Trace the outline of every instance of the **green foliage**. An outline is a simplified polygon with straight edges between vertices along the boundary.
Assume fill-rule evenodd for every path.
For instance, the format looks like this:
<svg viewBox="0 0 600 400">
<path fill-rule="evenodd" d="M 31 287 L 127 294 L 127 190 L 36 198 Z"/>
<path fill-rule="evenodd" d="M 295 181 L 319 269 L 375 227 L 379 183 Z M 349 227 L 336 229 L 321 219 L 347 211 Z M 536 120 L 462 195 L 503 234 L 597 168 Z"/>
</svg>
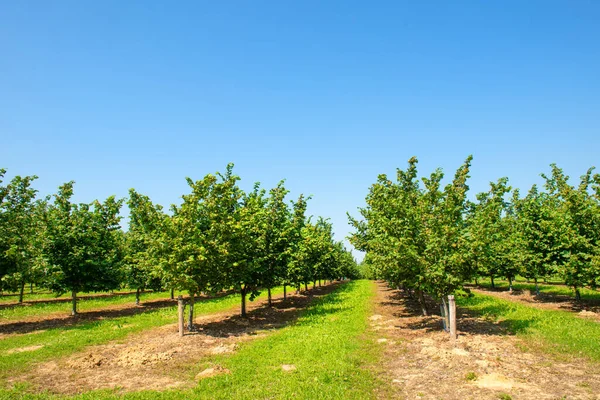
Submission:
<svg viewBox="0 0 600 400">
<path fill-rule="evenodd" d="M 366 199 L 367 207 L 359 209 L 363 219 L 358 221 L 350 216 L 350 222 L 357 231 L 349 239 L 356 248 L 367 251 L 368 262 L 376 272 L 377 276 L 387 280 L 392 286 L 413 289 L 419 293 L 426 292 L 439 298 L 452 293 L 461 288 L 464 280 L 469 272 L 465 258 L 465 248 L 464 231 L 465 227 L 464 214 L 466 207 L 467 180 L 471 161 L 471 157 L 457 170 L 453 180 L 441 190 L 441 183 L 444 174 L 438 169 L 427 178 L 422 178 L 423 186 L 420 185 L 417 177 L 417 159 L 413 157 L 409 161 L 408 167 L 405 171 L 398 169 L 395 184 L 384 175 L 380 175 L 377 181 L 370 189 Z"/>
<path fill-rule="evenodd" d="M 546 181 L 544 193 L 535 186 L 521 199 L 518 191 L 510 188 L 507 177 L 491 183 L 489 191 L 477 194 L 475 202 L 466 201 L 467 185 L 471 156 L 457 171 L 452 182 L 441 189 L 443 174 L 439 169 L 419 182 L 417 172 L 417 158 L 409 159 L 407 170 L 397 170 L 396 182 L 392 182 L 386 175 L 380 175 L 366 197 L 367 206 L 360 209 L 361 220 L 348 216 L 355 230 L 349 240 L 358 249 L 366 252 L 365 263 L 371 276 L 386 280 L 393 286 L 415 291 L 423 304 L 422 292 L 443 300 L 447 294 L 460 292 L 465 281 L 482 277 L 494 278 L 499 277 L 508 279 L 510 289 L 518 274 L 537 281 L 558 273 L 566 284 L 574 288 L 579 299 L 582 286 L 594 288 L 600 286 L 600 174 L 593 174 L 593 168 L 583 175 L 578 186 L 571 186 L 561 169 L 554 165 L 550 176 L 542 175 Z"/>
<path fill-rule="evenodd" d="M 469 372 L 465 375 L 465 379 L 468 381 L 473 381 L 477 379 L 477 374 L 474 372 Z"/>
<path fill-rule="evenodd" d="M 119 211 L 123 201 L 110 196 L 103 204 L 96 200 L 91 204 L 73 204 L 70 200 L 73 194 L 73 181 L 60 186 L 58 193 L 54 197 L 54 203 L 49 206 L 45 216 L 46 232 L 43 251 L 47 264 L 46 285 L 56 293 L 72 292 L 74 299 L 77 292 L 104 291 L 119 288 L 121 277 L 122 249 L 121 244 Z M 74 304 L 72 313 L 76 312 Z"/>
<path fill-rule="evenodd" d="M 36 200 L 37 190 L 32 188 L 32 182 L 38 177 L 34 176 L 21 177 L 16 175 L 7 186 L 0 186 L 0 290 L 20 290 L 20 302 L 23 298 L 23 291 L 25 284 L 39 282 L 41 273 L 42 255 L 40 250 L 45 226 L 42 223 L 42 216 L 45 209 L 45 202 Z M 5 170 L 0 169 L 0 185 L 4 176 Z"/>
<path fill-rule="evenodd" d="M 125 256 L 124 261 L 124 282 L 127 287 L 143 290 L 147 288 L 157 290 L 162 287 L 162 274 L 157 268 L 155 243 L 163 222 L 166 217 L 162 211 L 162 206 L 154 205 L 148 197 L 137 193 L 134 189 L 130 189 L 127 203 L 130 211 L 129 220 L 129 228 L 124 237 Z"/>
</svg>

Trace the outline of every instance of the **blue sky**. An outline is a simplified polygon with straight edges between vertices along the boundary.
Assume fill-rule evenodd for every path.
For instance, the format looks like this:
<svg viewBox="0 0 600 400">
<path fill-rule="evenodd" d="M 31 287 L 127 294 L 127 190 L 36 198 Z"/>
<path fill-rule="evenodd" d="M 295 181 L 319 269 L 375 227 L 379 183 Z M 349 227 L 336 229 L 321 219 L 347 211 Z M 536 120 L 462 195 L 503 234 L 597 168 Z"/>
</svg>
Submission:
<svg viewBox="0 0 600 400">
<path fill-rule="evenodd" d="M 76 180 L 76 200 L 85 202 L 115 194 L 123 197 L 132 186 L 167 207 L 187 191 L 184 177 L 201 178 L 233 161 L 246 189 L 256 180 L 271 188 L 284 177 L 293 195 L 313 194 L 309 212 L 331 218 L 339 239 L 349 234 L 345 211 L 355 212 L 379 173 L 392 174 L 415 154 L 424 175 L 441 166 L 449 176 L 470 153 L 474 155 L 470 185 L 473 193 L 487 189 L 488 182 L 507 175 L 514 186 L 527 190 L 554 161 L 574 178 L 600 162 L 600 3 L 595 1 L 480 1 L 394 1 L 384 2 L 320 1 L 161 2 L 153 1 L 21 1 L 0 3 L 0 165 L 12 175 L 38 174 L 40 193 L 49 195 L 64 181 Z"/>
</svg>

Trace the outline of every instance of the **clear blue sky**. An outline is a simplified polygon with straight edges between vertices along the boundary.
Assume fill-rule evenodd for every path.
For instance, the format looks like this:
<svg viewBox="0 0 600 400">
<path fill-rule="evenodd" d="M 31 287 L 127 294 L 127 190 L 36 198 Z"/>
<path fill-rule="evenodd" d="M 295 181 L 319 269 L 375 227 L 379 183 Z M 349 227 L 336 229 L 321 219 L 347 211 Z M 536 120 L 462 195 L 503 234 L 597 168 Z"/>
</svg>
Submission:
<svg viewBox="0 0 600 400">
<path fill-rule="evenodd" d="M 471 191 L 484 191 L 489 181 L 508 175 L 513 185 L 526 190 L 553 161 L 575 178 L 600 160 L 600 2 L 594 1 L 396 1 L 382 2 L 322 1 L 161 2 L 153 1 L 7 1 L 0 3 L 0 165 L 13 174 L 38 174 L 40 193 L 49 195 L 64 181 L 76 180 L 76 200 L 85 202 L 115 194 L 123 197 L 132 186 L 164 205 L 176 203 L 187 190 L 184 177 L 201 178 L 233 161 L 246 189 L 258 180 L 269 188 L 284 177 L 293 194 L 313 194 L 309 212 L 332 218 L 338 239 L 348 235 L 346 211 L 355 212 L 379 173 L 392 174 L 416 154 L 423 174 L 439 166 L 450 176 L 468 154 L 474 154 Z"/>
</svg>

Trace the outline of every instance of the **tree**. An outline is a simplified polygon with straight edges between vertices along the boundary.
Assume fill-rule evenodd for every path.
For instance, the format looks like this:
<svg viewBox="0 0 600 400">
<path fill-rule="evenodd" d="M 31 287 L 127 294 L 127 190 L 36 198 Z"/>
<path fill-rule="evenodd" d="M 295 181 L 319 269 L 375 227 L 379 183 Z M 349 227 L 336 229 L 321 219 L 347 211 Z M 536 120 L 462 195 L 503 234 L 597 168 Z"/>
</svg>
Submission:
<svg viewBox="0 0 600 400">
<path fill-rule="evenodd" d="M 261 224 L 261 228 L 259 249 L 263 249 L 264 253 L 260 258 L 261 264 L 261 285 L 267 289 L 268 293 L 268 306 L 272 307 L 272 302 L 271 289 L 281 283 L 285 280 L 289 260 L 290 232 L 291 217 L 289 208 L 285 200 L 288 191 L 285 189 L 283 180 L 275 188 L 271 189 L 269 196 L 264 202 L 260 202 L 265 210 L 261 213 L 262 217 L 257 223 Z"/>
<path fill-rule="evenodd" d="M 417 158 L 411 158 L 405 171 L 398 169 L 395 184 L 384 175 L 380 175 L 375 183 L 370 189 L 366 199 L 367 207 L 359 209 L 363 219 L 357 220 L 349 216 L 351 225 L 357 230 L 349 239 L 357 249 L 366 251 L 370 262 L 382 277 L 395 287 L 403 287 L 415 291 L 421 305 L 423 313 L 427 314 L 423 293 L 426 292 L 443 301 L 444 297 L 460 289 L 468 273 L 465 251 L 465 226 L 464 215 L 466 208 L 467 181 L 472 157 L 469 156 L 465 162 L 457 171 L 452 182 L 445 187 L 443 192 L 440 188 L 444 173 L 438 169 L 427 178 L 422 178 L 422 189 L 417 178 Z"/>
<path fill-rule="evenodd" d="M 60 294 L 71 291 L 72 300 L 72 315 L 77 315 L 77 292 L 113 290 L 120 286 L 122 253 L 118 235 L 120 218 L 119 213 L 123 200 L 116 200 L 113 195 L 101 203 L 97 200 L 90 204 L 73 204 L 71 200 L 74 182 L 68 182 L 60 187 L 54 198 L 54 203 L 49 206 L 46 216 L 47 235 L 44 245 L 43 251 L 47 264 L 47 285 L 54 291 Z"/>
<path fill-rule="evenodd" d="M 306 212 L 308 199 L 301 195 L 292 205 L 293 211 L 291 219 L 291 223 L 289 231 L 288 266 L 284 282 L 284 287 L 288 283 L 295 287 L 298 294 L 301 284 L 306 282 L 305 277 L 305 267 L 302 250 L 303 238 L 302 233 L 307 221 L 305 216 Z"/>
<path fill-rule="evenodd" d="M 558 224 L 560 220 L 557 215 L 558 210 L 556 202 L 546 193 L 538 191 L 537 185 L 533 185 L 526 196 L 522 199 L 515 201 L 517 218 L 517 231 L 521 241 L 521 246 L 517 246 L 522 258 L 521 262 L 523 267 L 521 273 L 525 278 L 534 280 L 537 295 L 539 293 L 538 280 L 553 274 L 555 270 L 554 266 L 563 264 L 561 246 L 561 228 Z"/>
<path fill-rule="evenodd" d="M 598 252 L 598 244 L 600 240 L 600 216 L 597 198 L 597 176 L 592 176 L 593 168 L 589 169 L 581 178 L 578 187 L 573 187 L 568 183 L 569 177 L 564 175 L 563 171 L 554 164 L 551 164 L 552 171 L 550 176 L 542 175 L 546 180 L 546 188 L 559 210 L 556 215 L 557 223 L 561 230 L 560 235 L 563 258 L 557 266 L 557 270 L 567 285 L 572 287 L 575 291 L 577 300 L 581 299 L 579 288 L 588 285 L 595 287 L 599 279 L 596 268 Z"/>
<path fill-rule="evenodd" d="M 512 247 L 510 243 L 512 237 L 510 233 L 512 217 L 507 214 L 509 205 L 505 198 L 512 188 L 508 184 L 508 178 L 501 178 L 496 183 L 490 182 L 490 191 L 477 194 L 478 203 L 470 205 L 467 216 L 466 247 L 468 263 L 473 266 L 470 271 L 474 276 L 481 275 L 490 277 L 494 288 L 494 278 L 498 276 L 505 276 L 512 280 L 516 272 L 511 261 Z"/>
<path fill-rule="evenodd" d="M 140 301 L 140 292 L 148 288 L 158 291 L 162 286 L 161 274 L 157 269 L 157 262 L 154 249 L 157 232 L 160 228 L 164 217 L 161 206 L 153 204 L 148 196 L 137 193 L 134 189 L 130 189 L 127 203 L 130 211 L 129 228 L 124 237 L 125 252 L 124 263 L 124 276 L 127 286 L 136 289 L 136 306 Z"/>
<path fill-rule="evenodd" d="M 29 176 L 25 177 L 15 176 L 8 185 L 0 190 L 0 287 L 4 289 L 19 289 L 19 302 L 23 301 L 24 288 L 26 283 L 33 283 L 39 279 L 39 267 L 41 262 L 40 243 L 43 236 L 43 226 L 40 218 L 45 206 L 44 202 L 35 200 L 37 192 L 31 185 L 38 176 Z M 0 170 L 0 177 L 4 176 L 4 170 Z"/>
</svg>

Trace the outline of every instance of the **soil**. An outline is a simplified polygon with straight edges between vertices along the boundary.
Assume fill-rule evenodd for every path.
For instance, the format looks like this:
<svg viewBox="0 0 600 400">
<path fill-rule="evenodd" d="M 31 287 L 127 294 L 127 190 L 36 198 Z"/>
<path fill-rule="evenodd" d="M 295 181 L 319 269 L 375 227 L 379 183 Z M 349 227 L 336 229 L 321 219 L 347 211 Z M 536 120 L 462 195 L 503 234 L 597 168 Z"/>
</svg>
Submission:
<svg viewBox="0 0 600 400">
<path fill-rule="evenodd" d="M 600 305 L 598 301 L 586 300 L 579 302 L 568 296 L 545 294 L 536 295 L 534 291 L 524 290 L 518 290 L 514 289 L 512 293 L 507 290 L 488 289 L 480 288 L 471 288 L 473 292 L 489 295 L 508 300 L 522 303 L 544 309 L 557 310 L 573 312 L 578 316 L 583 318 L 592 319 L 600 322 Z"/>
<path fill-rule="evenodd" d="M 457 309 L 459 335 L 455 345 L 451 344 L 448 333 L 443 331 L 441 317 L 436 315 L 425 317 L 421 315 L 417 302 L 398 291 L 389 288 L 379 281 L 374 312 L 370 319 L 371 328 L 384 348 L 384 360 L 381 366 L 383 377 L 395 386 L 395 397 L 414 399 L 496 399 L 505 394 L 514 399 L 600 399 L 600 366 L 581 360 L 560 361 L 550 355 L 523 351 L 522 341 L 508 334 L 499 324 L 470 315 L 465 310 Z M 439 309 L 438 305 L 432 303 L 427 306 L 431 310 Z"/>
<path fill-rule="evenodd" d="M 340 283 L 334 283 L 297 295 L 289 295 L 286 301 L 280 296 L 273 296 L 273 308 L 268 308 L 266 300 L 247 303 L 248 318 L 238 316 L 239 306 L 220 313 L 198 316 L 194 319 L 197 331 L 187 333 L 179 338 L 177 324 L 164 326 L 133 335 L 124 341 L 89 347 L 83 351 L 64 358 L 39 364 L 28 372 L 10 380 L 9 384 L 27 381 L 36 390 L 44 390 L 59 394 L 74 394 L 97 389 L 117 389 L 122 392 L 130 391 L 193 387 L 197 380 L 228 372 L 226 368 L 211 361 L 214 355 L 236 352 L 240 343 L 261 337 L 294 321 L 302 310 L 316 297 L 331 293 Z"/>
</svg>

